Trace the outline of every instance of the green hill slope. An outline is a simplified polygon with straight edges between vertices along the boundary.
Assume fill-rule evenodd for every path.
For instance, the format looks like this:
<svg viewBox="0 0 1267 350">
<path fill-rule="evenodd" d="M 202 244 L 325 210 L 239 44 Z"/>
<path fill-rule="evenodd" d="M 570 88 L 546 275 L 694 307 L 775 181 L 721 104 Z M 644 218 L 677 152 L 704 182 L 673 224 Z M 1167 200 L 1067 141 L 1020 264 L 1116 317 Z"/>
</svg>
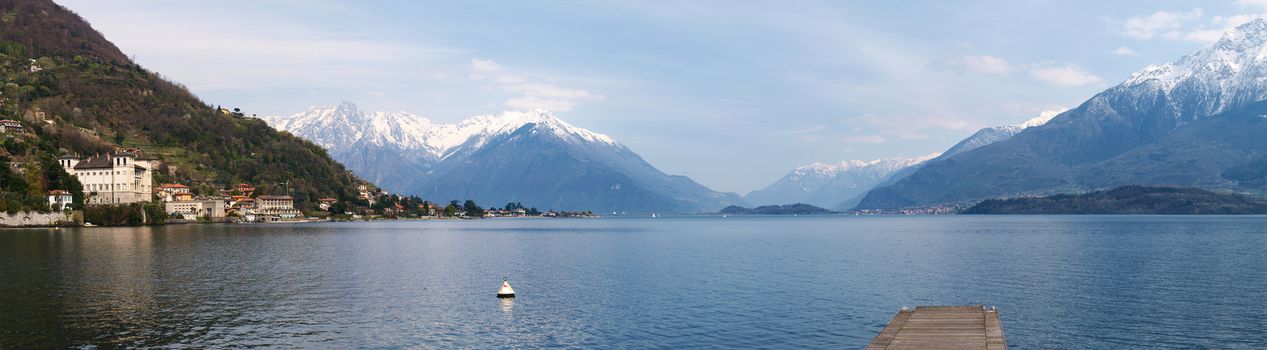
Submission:
<svg viewBox="0 0 1267 350">
<path fill-rule="evenodd" d="M 1267 214 L 1267 201 L 1254 197 L 1236 194 L 1219 193 L 1193 188 L 1125 186 L 1114 189 L 1074 195 L 1066 194 L 1033 198 L 997 199 L 985 200 L 961 214 L 1181 214 L 1221 214 L 1226 215 L 1241 214 Z"/>
<path fill-rule="evenodd" d="M 187 89 L 137 65 L 75 13 L 48 0 L 6 0 L 0 3 L 0 74 L 3 78 L 0 119 L 21 120 L 34 136 L 34 147 L 14 146 L 17 151 L 5 151 L 0 155 L 18 161 L 35 162 L 49 157 L 49 152 L 70 152 L 86 155 L 109 152 L 117 147 L 138 148 L 148 155 L 162 160 L 154 182 L 183 182 L 205 191 L 238 182 L 255 183 L 263 192 L 281 194 L 282 184 L 289 182 L 290 194 L 296 197 L 296 206 L 312 208 L 319 197 L 353 198 L 357 184 L 364 184 L 317 146 L 287 133 L 275 131 L 260 120 L 224 112 L 196 97 Z"/>
</svg>

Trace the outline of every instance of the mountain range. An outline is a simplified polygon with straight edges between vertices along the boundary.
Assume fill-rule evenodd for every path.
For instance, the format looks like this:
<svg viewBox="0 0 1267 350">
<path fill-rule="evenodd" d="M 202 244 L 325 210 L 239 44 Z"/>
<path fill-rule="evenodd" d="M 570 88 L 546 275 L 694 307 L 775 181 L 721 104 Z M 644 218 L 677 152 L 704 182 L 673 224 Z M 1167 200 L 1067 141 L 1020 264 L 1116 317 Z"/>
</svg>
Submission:
<svg viewBox="0 0 1267 350">
<path fill-rule="evenodd" d="M 945 158 L 976 149 L 986 145 L 1009 139 L 1024 130 L 1033 127 L 1044 125 L 1056 116 L 1068 110 L 1066 109 L 1044 111 L 1035 117 L 1018 124 L 989 127 L 981 129 L 940 154 L 938 158 Z"/>
<path fill-rule="evenodd" d="M 932 161 L 893 184 L 872 190 L 859 204 L 859 208 L 894 208 L 962 203 L 1001 196 L 1030 195 L 1080 191 L 1126 185 L 1164 185 L 1262 193 L 1267 189 L 1267 121 L 1262 103 L 1267 94 L 1267 21 L 1258 18 L 1226 32 L 1217 42 L 1169 64 L 1149 66 L 1041 126 L 1029 128 L 1008 139 Z"/>
<path fill-rule="evenodd" d="M 880 159 L 868 161 L 852 160 L 831 164 L 826 164 L 817 162 L 797 167 L 777 181 L 762 189 L 750 192 L 743 199 L 749 203 L 756 205 L 772 205 L 798 203 L 804 203 L 821 207 L 832 208 L 849 199 L 865 193 L 892 174 L 906 168 L 936 157 L 937 153 L 929 156 L 914 158 L 898 158 Z"/>
<path fill-rule="evenodd" d="M 716 192 L 685 177 L 668 175 L 655 168 L 630 149 L 607 136 L 574 126 L 545 111 L 514 111 L 470 118 L 454 124 L 433 123 L 427 118 L 407 113 L 362 112 L 353 103 L 345 102 L 335 107 L 313 107 L 304 112 L 289 116 L 261 117 L 272 126 L 310 140 L 328 150 L 334 158 L 345 164 L 357 174 L 390 190 L 441 200 L 473 199 L 481 203 L 520 202 L 545 209 L 615 211 L 711 212 L 730 205 L 745 204 L 737 194 Z"/>
<path fill-rule="evenodd" d="M 762 189 L 754 191 L 743 197 L 747 202 L 757 205 L 767 205 L 793 203 L 806 203 L 841 211 L 853 209 L 871 189 L 886 186 L 911 174 L 927 161 L 941 159 L 978 148 L 993 143 L 1008 139 L 1026 129 L 1044 124 L 1064 110 L 1043 111 L 1040 115 L 1021 123 L 983 128 L 943 152 L 915 158 L 892 158 L 867 161 L 855 160 L 843 161 L 835 164 L 813 163 L 796 168 L 774 183 Z"/>
</svg>

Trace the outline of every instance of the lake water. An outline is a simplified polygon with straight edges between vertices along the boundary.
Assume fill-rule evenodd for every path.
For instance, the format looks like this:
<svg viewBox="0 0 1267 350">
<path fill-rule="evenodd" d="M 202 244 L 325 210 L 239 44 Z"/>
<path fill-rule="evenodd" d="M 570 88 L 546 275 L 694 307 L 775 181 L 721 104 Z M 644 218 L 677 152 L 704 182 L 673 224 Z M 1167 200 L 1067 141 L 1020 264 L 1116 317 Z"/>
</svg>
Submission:
<svg viewBox="0 0 1267 350">
<path fill-rule="evenodd" d="M 339 223 L 276 225 L 195 225 L 146 228 L 102 228 L 59 230 L 0 230 L 0 349 L 58 347 L 505 348 L 863 348 L 901 306 L 981 304 L 999 306 L 1008 343 L 1013 349 L 1202 348 L 1267 348 L 1267 217 L 1168 217 L 1143 216 L 955 217 L 695 217 Z M 519 294 L 513 301 L 494 298 L 504 275 Z"/>
</svg>

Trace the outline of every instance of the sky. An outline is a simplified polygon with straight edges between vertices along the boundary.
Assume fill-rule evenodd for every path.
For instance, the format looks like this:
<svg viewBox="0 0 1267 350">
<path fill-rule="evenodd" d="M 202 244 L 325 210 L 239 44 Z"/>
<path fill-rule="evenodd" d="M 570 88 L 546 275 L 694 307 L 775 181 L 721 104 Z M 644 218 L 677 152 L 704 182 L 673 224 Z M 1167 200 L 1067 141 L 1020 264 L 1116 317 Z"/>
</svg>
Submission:
<svg viewBox="0 0 1267 350">
<path fill-rule="evenodd" d="M 1209 1 L 900 1 L 691 1 L 687 2 L 613 1 L 344 1 L 302 0 L 140 1 L 56 0 L 82 16 L 140 64 L 186 86 L 208 103 L 243 109 L 247 114 L 288 115 L 349 100 L 365 111 L 407 111 L 442 123 L 509 110 L 548 109 L 571 124 L 614 137 L 665 173 L 688 176 L 712 189 L 743 194 L 767 186 L 801 164 L 916 156 L 940 152 L 983 127 L 1019 123 L 1047 111 L 1073 107 L 1149 64 L 1164 64 L 1215 41 L 1223 30 L 1267 13 L 1267 0 Z"/>
</svg>

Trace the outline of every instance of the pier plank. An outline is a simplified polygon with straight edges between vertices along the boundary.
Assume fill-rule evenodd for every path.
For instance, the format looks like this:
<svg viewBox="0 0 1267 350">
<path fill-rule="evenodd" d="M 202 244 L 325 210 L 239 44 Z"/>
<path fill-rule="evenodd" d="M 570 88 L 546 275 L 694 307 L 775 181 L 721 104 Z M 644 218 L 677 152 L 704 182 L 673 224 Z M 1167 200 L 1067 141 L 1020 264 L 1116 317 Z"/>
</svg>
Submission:
<svg viewBox="0 0 1267 350">
<path fill-rule="evenodd" d="M 913 308 L 902 308 L 866 348 L 870 350 L 926 349 L 933 350 L 955 350 L 966 349 L 1003 350 L 1007 348 L 997 308 L 987 309 L 980 305 L 974 306 L 921 306 Z"/>
</svg>

